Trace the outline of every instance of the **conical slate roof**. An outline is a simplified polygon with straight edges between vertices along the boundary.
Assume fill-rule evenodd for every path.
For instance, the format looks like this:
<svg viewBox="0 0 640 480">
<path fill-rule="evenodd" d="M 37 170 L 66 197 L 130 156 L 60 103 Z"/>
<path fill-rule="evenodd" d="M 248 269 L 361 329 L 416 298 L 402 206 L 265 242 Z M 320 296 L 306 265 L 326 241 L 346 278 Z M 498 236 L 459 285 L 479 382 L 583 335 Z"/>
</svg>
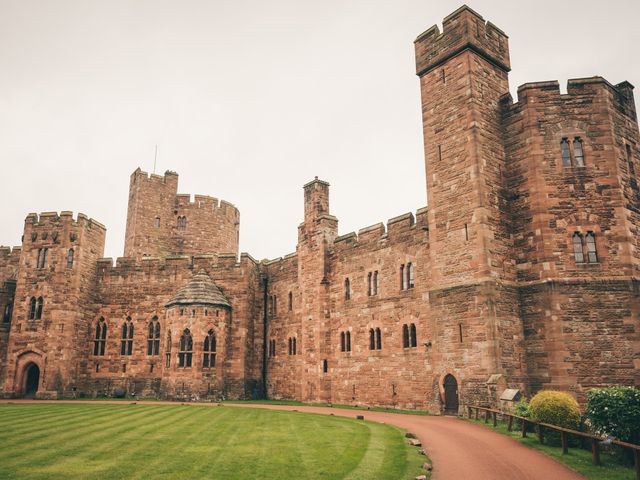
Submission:
<svg viewBox="0 0 640 480">
<path fill-rule="evenodd" d="M 178 291 L 166 305 L 168 307 L 179 305 L 199 305 L 222 306 L 231 307 L 230 303 L 214 282 L 204 270 L 200 270 Z"/>
</svg>

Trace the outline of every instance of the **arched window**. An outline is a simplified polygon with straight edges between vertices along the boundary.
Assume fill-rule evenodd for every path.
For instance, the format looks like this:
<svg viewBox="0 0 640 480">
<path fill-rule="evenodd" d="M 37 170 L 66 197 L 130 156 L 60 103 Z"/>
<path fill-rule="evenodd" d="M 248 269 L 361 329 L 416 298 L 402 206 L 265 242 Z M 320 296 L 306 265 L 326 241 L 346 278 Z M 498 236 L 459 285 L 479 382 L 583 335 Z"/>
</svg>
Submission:
<svg viewBox="0 0 640 480">
<path fill-rule="evenodd" d="M 28 319 L 33 321 L 36 317 L 36 299 L 35 297 L 31 297 L 29 304 L 29 308 Z"/>
<path fill-rule="evenodd" d="M 297 341 L 296 337 L 293 337 L 293 355 L 296 355 L 297 353 Z"/>
<path fill-rule="evenodd" d="M 291 355 L 292 355 L 293 349 L 293 341 L 292 337 L 289 337 L 288 342 L 288 354 Z"/>
<path fill-rule="evenodd" d="M 123 323 L 121 333 L 121 356 L 128 356 L 132 355 L 133 338 L 134 328 L 131 317 L 127 317 L 126 321 Z"/>
<path fill-rule="evenodd" d="M 400 267 L 400 286 L 401 290 L 405 290 L 407 287 L 405 272 L 405 266 L 403 263 Z"/>
<path fill-rule="evenodd" d="M 274 295 L 273 298 L 273 314 L 276 315 L 277 315 L 277 296 Z"/>
<path fill-rule="evenodd" d="M 592 232 L 588 232 L 585 237 L 587 249 L 587 258 L 589 263 L 597 263 L 598 261 L 596 246 L 595 234 Z"/>
<path fill-rule="evenodd" d="M 573 145 L 574 153 L 575 165 L 579 167 L 585 167 L 584 156 L 583 145 L 582 141 L 579 136 L 574 138 Z"/>
<path fill-rule="evenodd" d="M 43 298 L 42 296 L 37 298 L 36 307 L 35 319 L 38 320 L 42 318 L 43 310 Z"/>
<path fill-rule="evenodd" d="M 351 295 L 350 288 L 350 282 L 349 278 L 346 278 L 344 283 L 345 293 L 345 301 L 351 300 L 350 299 Z"/>
<path fill-rule="evenodd" d="M 412 323 L 410 326 L 410 343 L 411 347 L 417 347 L 417 335 L 416 328 L 415 324 Z"/>
<path fill-rule="evenodd" d="M 94 356 L 102 356 L 105 354 L 106 342 L 107 326 L 104 318 L 102 316 L 97 323 L 95 332 L 94 341 L 94 350 L 93 352 Z"/>
<path fill-rule="evenodd" d="M 562 138 L 560 146 L 561 146 L 561 150 L 562 162 L 564 167 L 570 167 L 571 165 L 571 158 L 569 140 L 566 138 Z"/>
<path fill-rule="evenodd" d="M 377 295 L 379 290 L 379 276 L 378 271 L 375 271 L 374 274 L 374 280 L 373 284 L 374 290 L 373 295 Z"/>
<path fill-rule="evenodd" d="M 288 295 L 288 310 L 291 311 L 292 311 L 293 303 L 293 296 L 291 290 Z"/>
<path fill-rule="evenodd" d="M 68 251 L 67 258 L 67 269 L 71 269 L 73 268 L 74 260 L 74 251 L 73 249 L 69 249 Z"/>
<path fill-rule="evenodd" d="M 412 289 L 410 288 L 414 288 L 414 269 L 413 265 L 410 261 L 407 265 L 407 288 Z"/>
<path fill-rule="evenodd" d="M 276 341 L 274 338 L 272 341 L 272 353 L 274 357 L 277 355 L 276 345 Z"/>
<path fill-rule="evenodd" d="M 147 355 L 153 355 L 151 356 L 159 355 L 160 333 L 161 333 L 160 324 L 157 316 L 154 316 L 149 324 L 148 335 L 148 342 Z"/>
<path fill-rule="evenodd" d="M 8 324 L 11 320 L 12 312 L 12 303 L 7 303 L 5 307 L 3 318 L 3 322 Z"/>
<path fill-rule="evenodd" d="M 156 228 L 160 228 L 160 226 L 161 220 L 159 216 L 156 216 L 154 220 L 154 227 Z"/>
<path fill-rule="evenodd" d="M 583 245 L 582 236 L 578 231 L 573 234 L 572 241 L 573 246 L 575 261 L 578 263 L 584 263 Z"/>
<path fill-rule="evenodd" d="M 328 373 L 328 363 L 327 359 L 324 359 L 323 362 L 323 373 Z"/>
<path fill-rule="evenodd" d="M 341 332 L 340 337 L 341 352 L 345 352 L 346 350 L 346 339 L 345 332 Z"/>
<path fill-rule="evenodd" d="M 403 333 L 403 348 L 409 348 L 410 343 L 409 334 L 409 329 L 407 324 L 404 324 L 402 329 Z"/>
<path fill-rule="evenodd" d="M 350 331 L 347 331 L 346 334 L 346 351 L 349 352 L 351 351 L 351 336 Z"/>
<path fill-rule="evenodd" d="M 185 329 L 182 334 L 180 338 L 180 347 L 178 355 L 179 359 L 178 368 L 190 368 L 192 364 L 193 343 L 191 334 L 189 329 Z"/>
<path fill-rule="evenodd" d="M 381 332 L 380 328 L 376 328 L 376 349 L 381 350 L 382 347 Z"/>
<path fill-rule="evenodd" d="M 375 332 L 373 328 L 371 328 L 369 332 L 370 336 L 370 344 L 369 346 L 370 350 L 375 350 Z"/>
<path fill-rule="evenodd" d="M 177 219 L 177 226 L 178 230 L 186 230 L 187 224 L 187 220 L 185 216 L 179 216 Z"/>
<path fill-rule="evenodd" d="M 374 273 L 370 272 L 368 274 L 368 295 L 371 296 L 373 295 L 373 274 Z"/>
<path fill-rule="evenodd" d="M 213 330 L 209 330 L 208 334 L 205 338 L 203 352 L 204 350 L 203 364 L 203 368 L 211 368 L 215 367 L 216 363 L 216 337 Z"/>
</svg>

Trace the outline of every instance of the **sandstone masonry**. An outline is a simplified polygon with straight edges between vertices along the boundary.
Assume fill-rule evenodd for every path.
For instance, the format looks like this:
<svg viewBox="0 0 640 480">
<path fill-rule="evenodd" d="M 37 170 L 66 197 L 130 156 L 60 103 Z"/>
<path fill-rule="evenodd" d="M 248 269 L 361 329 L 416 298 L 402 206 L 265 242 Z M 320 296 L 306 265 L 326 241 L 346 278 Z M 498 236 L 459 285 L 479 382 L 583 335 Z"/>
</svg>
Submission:
<svg viewBox="0 0 640 480">
<path fill-rule="evenodd" d="M 178 174 L 150 175 L 137 169 L 131 176 L 124 257 L 114 261 L 103 257 L 105 228 L 93 219 L 68 212 L 27 215 L 21 247 L 0 249 L 0 394 L 7 397 L 34 396 L 44 398 L 130 394 L 178 399 L 283 398 L 307 401 L 414 408 L 454 412 L 466 404 L 497 404 L 506 387 L 530 394 L 544 388 L 567 389 L 583 402 L 588 388 L 613 384 L 640 385 L 640 194 L 637 179 L 640 138 L 631 84 L 613 85 L 599 77 L 570 80 L 564 95 L 555 81 L 521 85 L 516 102 L 509 94 L 510 61 L 507 35 L 465 5 L 444 19 L 442 32 L 435 25 L 415 40 L 417 72 L 421 85 L 428 206 L 346 235 L 338 235 L 338 220 L 330 214 L 329 184 L 317 178 L 304 186 L 304 216 L 295 253 L 260 263 L 247 254 L 238 255 L 239 212 L 232 204 L 207 196 L 178 195 Z"/>
</svg>

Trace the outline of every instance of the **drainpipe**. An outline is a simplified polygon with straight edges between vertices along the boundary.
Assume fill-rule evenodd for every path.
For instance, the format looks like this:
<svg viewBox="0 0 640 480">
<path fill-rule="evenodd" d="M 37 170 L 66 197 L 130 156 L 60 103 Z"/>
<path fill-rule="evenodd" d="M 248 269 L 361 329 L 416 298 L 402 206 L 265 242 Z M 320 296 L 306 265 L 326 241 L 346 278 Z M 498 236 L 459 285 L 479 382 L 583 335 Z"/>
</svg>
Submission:
<svg viewBox="0 0 640 480">
<path fill-rule="evenodd" d="M 268 399 L 267 388 L 267 346 L 268 324 L 268 278 L 265 274 L 263 278 L 263 341 L 262 364 L 262 387 L 264 399 Z"/>
</svg>

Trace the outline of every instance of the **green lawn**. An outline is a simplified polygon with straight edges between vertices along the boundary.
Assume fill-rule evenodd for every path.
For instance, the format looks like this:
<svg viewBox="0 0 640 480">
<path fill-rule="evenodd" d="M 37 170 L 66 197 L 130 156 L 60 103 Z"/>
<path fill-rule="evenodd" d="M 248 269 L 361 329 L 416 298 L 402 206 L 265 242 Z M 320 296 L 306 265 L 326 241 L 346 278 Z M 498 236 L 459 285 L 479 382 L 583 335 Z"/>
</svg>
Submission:
<svg viewBox="0 0 640 480">
<path fill-rule="evenodd" d="M 424 460 L 415 447 L 409 447 L 401 431 L 391 426 L 347 418 L 292 412 L 229 407 L 174 405 L 86 404 L 0 404 L 0 479 L 191 479 L 204 478 L 227 479 L 281 479 L 285 478 L 366 480 L 373 479 L 410 479 L 421 473 L 420 466 Z"/>
<path fill-rule="evenodd" d="M 507 426 L 503 423 L 499 421 L 495 430 L 492 425 L 492 420 L 490 419 L 486 426 L 499 432 L 508 435 L 522 443 L 538 450 L 566 465 L 590 480 L 633 480 L 637 477 L 633 468 L 628 468 L 620 464 L 610 455 L 603 451 L 601 453 L 601 458 L 602 466 L 597 466 L 593 465 L 592 456 L 592 452 L 576 448 L 569 448 L 569 453 L 563 456 L 561 447 L 544 445 L 538 442 L 537 433 L 529 432 L 525 438 L 521 438 L 521 432 L 518 427 L 514 427 L 513 432 L 508 432 Z M 466 419 L 465 420 L 485 425 L 484 420 Z"/>
</svg>

